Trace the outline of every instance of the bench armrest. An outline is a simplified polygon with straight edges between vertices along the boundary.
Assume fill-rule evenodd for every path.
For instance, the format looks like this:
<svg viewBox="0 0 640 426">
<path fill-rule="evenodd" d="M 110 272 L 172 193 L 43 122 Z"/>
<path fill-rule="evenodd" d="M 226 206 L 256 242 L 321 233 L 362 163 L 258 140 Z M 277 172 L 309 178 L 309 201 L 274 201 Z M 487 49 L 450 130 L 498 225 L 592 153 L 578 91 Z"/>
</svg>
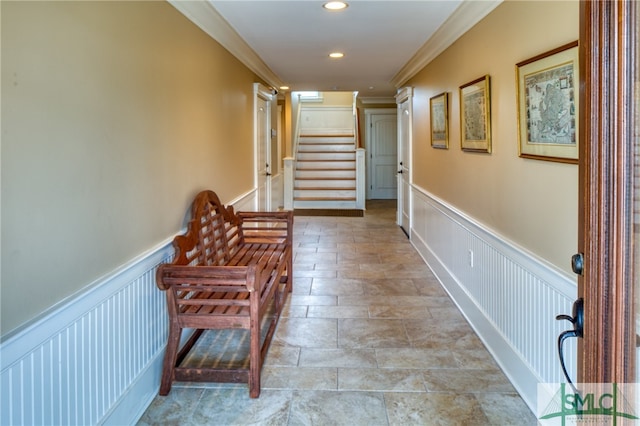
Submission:
<svg viewBox="0 0 640 426">
<path fill-rule="evenodd" d="M 222 287 L 229 289 L 236 288 L 236 291 L 246 291 L 251 292 L 255 290 L 254 284 L 259 282 L 256 278 L 258 271 L 259 265 L 235 266 L 191 266 L 185 265 L 163 264 L 158 267 L 156 274 L 156 284 L 162 290 L 167 290 L 173 286 L 188 287 L 220 287 L 223 292 Z"/>
</svg>

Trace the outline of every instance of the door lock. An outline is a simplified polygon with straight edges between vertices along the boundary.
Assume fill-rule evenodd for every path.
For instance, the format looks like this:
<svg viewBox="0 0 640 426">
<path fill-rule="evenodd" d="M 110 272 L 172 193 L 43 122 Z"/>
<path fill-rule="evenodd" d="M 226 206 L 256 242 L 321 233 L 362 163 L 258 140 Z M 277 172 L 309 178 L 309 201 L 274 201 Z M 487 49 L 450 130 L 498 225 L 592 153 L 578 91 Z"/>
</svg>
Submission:
<svg viewBox="0 0 640 426">
<path fill-rule="evenodd" d="M 578 253 L 573 255 L 571 259 L 571 263 L 572 269 L 574 273 L 579 275 L 583 275 L 584 269 L 584 257 L 583 253 Z"/>
</svg>

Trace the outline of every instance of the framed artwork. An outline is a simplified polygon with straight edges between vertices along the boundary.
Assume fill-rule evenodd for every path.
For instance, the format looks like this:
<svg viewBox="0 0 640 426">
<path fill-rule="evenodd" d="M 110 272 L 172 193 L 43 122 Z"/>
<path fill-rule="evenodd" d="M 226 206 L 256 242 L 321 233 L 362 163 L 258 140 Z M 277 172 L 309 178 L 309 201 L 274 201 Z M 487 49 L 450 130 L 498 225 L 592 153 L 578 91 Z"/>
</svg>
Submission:
<svg viewBox="0 0 640 426">
<path fill-rule="evenodd" d="M 516 64 L 518 115 L 519 157 L 578 164 L 578 125 L 579 95 L 577 85 L 579 81 L 578 52 L 578 40 Z"/>
<path fill-rule="evenodd" d="M 490 78 L 488 74 L 482 77 L 463 85 L 459 87 L 460 95 L 461 148 L 464 151 L 491 153 L 490 102 Z"/>
<path fill-rule="evenodd" d="M 431 144 L 433 148 L 448 149 L 449 141 L 448 116 L 448 94 L 446 92 L 430 98 L 430 113 L 431 135 Z"/>
</svg>

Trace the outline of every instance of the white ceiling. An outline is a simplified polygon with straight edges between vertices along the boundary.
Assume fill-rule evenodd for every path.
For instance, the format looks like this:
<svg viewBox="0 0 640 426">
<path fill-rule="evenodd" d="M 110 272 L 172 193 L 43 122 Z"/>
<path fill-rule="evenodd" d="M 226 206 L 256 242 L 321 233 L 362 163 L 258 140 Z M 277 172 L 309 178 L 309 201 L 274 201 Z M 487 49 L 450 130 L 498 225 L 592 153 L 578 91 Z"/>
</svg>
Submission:
<svg viewBox="0 0 640 426">
<path fill-rule="evenodd" d="M 322 6 L 325 1 L 309 0 L 236 0 L 189 2 L 169 0 L 174 6 L 207 32 L 274 87 L 289 85 L 291 90 L 358 91 L 361 97 L 391 97 L 399 86 L 499 4 L 501 0 L 438 0 L 386 1 L 350 0 L 348 8 L 342 11 L 327 11 Z M 338 60 L 329 58 L 328 53 L 341 50 L 346 56 Z"/>
</svg>

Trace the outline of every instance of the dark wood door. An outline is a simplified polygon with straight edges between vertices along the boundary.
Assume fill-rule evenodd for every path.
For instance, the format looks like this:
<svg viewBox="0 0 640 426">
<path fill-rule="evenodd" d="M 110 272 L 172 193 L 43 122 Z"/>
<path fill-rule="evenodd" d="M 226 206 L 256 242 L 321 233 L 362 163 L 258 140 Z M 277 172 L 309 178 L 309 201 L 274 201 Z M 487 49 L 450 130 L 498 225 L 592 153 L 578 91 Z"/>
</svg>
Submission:
<svg viewBox="0 0 640 426">
<path fill-rule="evenodd" d="M 638 9 L 640 2 L 628 1 L 581 1 L 580 49 L 581 65 L 581 133 L 580 172 L 579 252 L 584 253 L 584 271 L 578 282 L 579 295 L 585 299 L 584 336 L 580 343 L 578 381 L 584 383 L 636 383 L 636 341 L 634 296 L 637 277 L 634 264 L 639 252 L 634 234 L 634 171 L 637 167 L 638 123 Z"/>
</svg>

